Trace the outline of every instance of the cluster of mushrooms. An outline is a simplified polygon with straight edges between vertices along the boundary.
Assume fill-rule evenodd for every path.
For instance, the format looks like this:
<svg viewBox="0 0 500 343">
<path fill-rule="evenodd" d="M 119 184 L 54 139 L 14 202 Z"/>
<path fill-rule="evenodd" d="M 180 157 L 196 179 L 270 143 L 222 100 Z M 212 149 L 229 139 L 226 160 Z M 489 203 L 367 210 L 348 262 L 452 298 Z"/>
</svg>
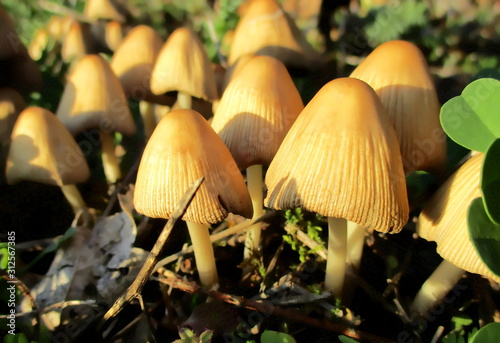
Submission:
<svg viewBox="0 0 500 343">
<path fill-rule="evenodd" d="M 349 77 L 335 79 L 325 84 L 308 103 L 304 104 L 288 70 L 292 68 L 312 68 L 321 59 L 275 0 L 248 0 L 245 4 L 233 36 L 227 67 L 214 68 L 197 34 L 188 27 L 177 28 L 165 40 L 151 27 L 142 24 L 127 31 L 123 23 L 126 17 L 109 1 L 86 1 L 85 17 L 100 20 L 101 42 L 96 41 L 87 24 L 73 18 L 59 18 L 37 33 L 29 50 L 20 45 L 10 51 L 12 44 L 0 43 L 0 59 L 14 66 L 23 63 L 29 66 L 9 69 L 9 73 L 0 75 L 0 101 L 2 157 L 6 183 L 13 184 L 26 180 L 59 186 L 76 213 L 89 213 L 76 185 L 87 181 L 90 173 L 85 157 L 74 137 L 85 131 L 100 136 L 103 168 L 109 185 L 123 178 L 112 134 L 135 135 L 137 128 L 129 109 L 128 98 L 138 99 L 147 142 L 137 174 L 133 201 L 137 212 L 152 218 L 170 218 L 183 193 L 196 179 L 205 178 L 184 216 L 193 246 L 199 280 L 205 287 L 217 287 L 218 277 L 210 234 L 210 225 L 220 223 L 232 212 L 249 220 L 261 217 L 267 208 L 281 210 L 299 207 L 326 217 L 328 221 L 328 247 L 324 287 L 341 299 L 347 263 L 358 269 L 367 229 L 394 234 L 400 232 L 410 219 L 405 175 L 418 170 L 440 173 L 446 164 L 446 137 L 439 123 L 440 104 L 423 55 L 414 44 L 404 41 L 390 41 L 379 46 L 359 64 Z M 479 179 L 482 154 L 477 154 L 457 170 L 430 199 L 418 218 L 417 233 L 425 239 L 437 242 L 437 248 L 444 261 L 418 293 L 410 310 L 423 314 L 444 297 L 465 271 L 481 274 L 498 282 L 500 277 L 491 273 L 480 260 L 467 236 L 466 209 L 471 199 L 479 195 Z M 40 55 L 49 37 L 60 41 L 63 59 L 72 63 L 56 113 L 37 107 L 27 107 L 20 95 L 41 87 L 34 71 L 27 80 L 23 74 Z M 262 227 L 258 222 L 247 229 L 243 259 L 249 259 L 259 248 Z M 16 30 L 5 10 L 0 9 L 0 39 Z M 208 120 L 193 107 L 201 99 L 212 104 L 213 117 Z M 100 43 L 113 52 L 109 61 L 93 50 Z"/>
</svg>

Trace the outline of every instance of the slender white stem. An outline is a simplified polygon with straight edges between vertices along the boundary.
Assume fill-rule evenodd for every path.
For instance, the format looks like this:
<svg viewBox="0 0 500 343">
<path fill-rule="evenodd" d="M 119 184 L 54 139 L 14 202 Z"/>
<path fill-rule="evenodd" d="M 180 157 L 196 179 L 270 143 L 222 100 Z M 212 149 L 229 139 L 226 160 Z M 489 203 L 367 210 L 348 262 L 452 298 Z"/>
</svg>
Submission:
<svg viewBox="0 0 500 343">
<path fill-rule="evenodd" d="M 180 91 L 179 90 L 177 97 L 177 101 L 180 109 L 191 109 L 192 107 L 192 100 L 191 95 L 190 95 L 187 93 Z"/>
<path fill-rule="evenodd" d="M 359 271 L 360 266 L 362 257 L 365 238 L 366 229 L 362 226 L 354 222 L 348 221 L 347 226 L 347 251 L 346 262 L 350 264 L 354 270 Z"/>
<path fill-rule="evenodd" d="M 113 184 L 121 177 L 121 172 L 118 159 L 115 153 L 115 148 L 112 133 L 106 133 L 102 132 L 102 139 L 101 143 L 102 155 L 102 161 L 105 175 L 108 183 Z"/>
<path fill-rule="evenodd" d="M 64 195 L 68 202 L 71 206 L 75 214 L 80 210 L 86 211 L 87 207 L 78 189 L 75 185 L 64 185 L 60 187 Z"/>
<path fill-rule="evenodd" d="M 346 263 L 347 231 L 347 219 L 328 217 L 329 232 L 328 235 L 328 249 L 325 280 L 325 290 L 332 290 L 334 297 L 341 298 L 344 283 Z"/>
<path fill-rule="evenodd" d="M 213 248 L 210 238 L 209 229 L 207 225 L 190 222 L 186 222 L 192 242 L 195 259 L 197 268 L 202 285 L 210 288 L 218 283 L 218 277 Z"/>
<path fill-rule="evenodd" d="M 434 306 L 438 304 L 451 290 L 466 272 L 464 270 L 445 260 L 443 260 L 421 287 L 421 288 L 415 297 L 410 308 L 411 311 L 422 315 L 429 311 Z"/>
<path fill-rule="evenodd" d="M 254 165 L 247 168 L 247 187 L 251 198 L 253 209 L 253 215 L 252 220 L 260 217 L 264 214 L 263 199 L 263 192 L 262 188 L 263 182 L 263 172 L 262 165 Z M 253 252 L 258 249 L 260 242 L 262 224 L 259 222 L 248 228 L 246 235 L 244 251 L 244 258 L 245 260 L 251 257 Z"/>
<path fill-rule="evenodd" d="M 141 100 L 139 103 L 139 107 L 143 122 L 145 137 L 148 141 L 155 128 L 157 123 L 156 121 L 154 104 L 151 103 L 147 101 Z"/>
</svg>

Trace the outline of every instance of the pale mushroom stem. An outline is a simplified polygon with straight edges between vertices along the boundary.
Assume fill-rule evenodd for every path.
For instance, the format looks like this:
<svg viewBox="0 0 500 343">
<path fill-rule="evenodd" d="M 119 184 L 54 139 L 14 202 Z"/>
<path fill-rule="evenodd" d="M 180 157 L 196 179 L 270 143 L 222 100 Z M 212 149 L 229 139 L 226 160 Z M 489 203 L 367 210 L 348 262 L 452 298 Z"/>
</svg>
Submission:
<svg viewBox="0 0 500 343">
<path fill-rule="evenodd" d="M 178 104 L 181 109 L 191 109 L 192 105 L 192 98 L 190 94 L 180 91 L 178 91 L 177 100 Z"/>
<path fill-rule="evenodd" d="M 153 132 L 155 128 L 157 123 L 156 121 L 154 104 L 151 103 L 147 101 L 141 101 L 139 102 L 139 106 L 140 112 L 143 122 L 145 136 L 146 140 L 149 140 L 149 138 Z"/>
<path fill-rule="evenodd" d="M 78 189 L 75 185 L 64 185 L 60 187 L 65 197 L 72 208 L 75 214 L 80 210 L 86 211 L 87 209 L 86 203 L 84 201 Z"/>
<path fill-rule="evenodd" d="M 328 237 L 328 248 L 326 269 L 325 282 L 325 290 L 331 290 L 336 298 L 341 298 L 345 276 L 347 245 L 347 220 L 342 218 L 328 217 L 328 224 L 329 228 Z"/>
<path fill-rule="evenodd" d="M 118 159 L 115 153 L 115 148 L 112 134 L 108 133 L 102 132 L 102 139 L 101 143 L 102 155 L 102 161 L 105 175 L 108 183 L 113 184 L 121 177 L 121 172 Z"/>
<path fill-rule="evenodd" d="M 443 260 L 421 287 L 421 288 L 415 297 L 410 308 L 411 311 L 422 315 L 429 311 L 433 306 L 438 304 L 454 286 L 455 286 L 465 273 L 465 270 L 461 269 L 450 262 Z"/>
<path fill-rule="evenodd" d="M 354 222 L 348 221 L 347 226 L 347 246 L 348 248 L 346 258 L 346 262 L 352 266 L 354 270 L 359 271 L 363 250 L 365 239 L 365 235 L 366 229 L 362 226 Z"/>
<path fill-rule="evenodd" d="M 210 238 L 209 230 L 207 225 L 190 222 L 186 222 L 191 239 L 198 273 L 202 285 L 210 288 L 218 283 L 218 277 L 213 248 Z"/>
<path fill-rule="evenodd" d="M 260 217 L 264 214 L 263 199 L 263 192 L 262 188 L 263 182 L 263 170 L 262 165 L 254 165 L 247 168 L 247 187 L 251 198 L 253 209 L 253 215 L 252 220 Z M 259 222 L 248 228 L 246 234 L 244 252 L 244 258 L 245 260 L 251 257 L 254 251 L 258 249 L 261 235 L 261 223 Z"/>
</svg>

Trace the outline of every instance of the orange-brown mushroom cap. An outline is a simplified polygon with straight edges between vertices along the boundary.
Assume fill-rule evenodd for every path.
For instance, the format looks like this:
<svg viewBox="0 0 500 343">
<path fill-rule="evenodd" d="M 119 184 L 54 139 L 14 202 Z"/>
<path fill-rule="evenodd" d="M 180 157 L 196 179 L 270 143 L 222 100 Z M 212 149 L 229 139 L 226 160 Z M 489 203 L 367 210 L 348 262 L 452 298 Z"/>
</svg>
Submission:
<svg viewBox="0 0 500 343">
<path fill-rule="evenodd" d="M 11 143 L 6 168 L 6 179 L 9 184 L 15 184 L 24 180 L 60 186 L 85 182 L 91 175 L 86 161 L 78 145 L 70 133 L 52 112 L 39 107 L 29 107 L 20 113 L 11 135 Z"/>
<path fill-rule="evenodd" d="M 284 64 L 275 58 L 268 56 L 254 56 L 234 75 L 223 95 L 213 118 L 211 125 L 228 147 L 239 167 L 243 169 L 255 164 L 269 165 L 289 129 L 292 125 L 304 107 L 302 100 L 298 91 Z"/>
<path fill-rule="evenodd" d="M 220 138 L 213 130 L 205 119 L 195 110 L 179 109 L 166 114 L 159 122 L 146 147 L 139 167 L 134 197 L 134 203 L 138 212 L 150 217 L 161 218 L 170 218 L 181 197 L 190 184 L 204 176 L 204 181 L 184 215 L 182 220 L 203 224 L 211 224 L 221 222 L 230 212 L 250 218 L 253 212 L 250 198 L 243 177 L 229 151 Z"/>
<path fill-rule="evenodd" d="M 97 128 L 108 132 L 117 131 L 127 135 L 135 134 L 136 128 L 121 83 L 105 60 L 100 55 L 86 55 L 78 61 L 68 77 L 56 114 L 73 135 L 85 130 Z"/>
<path fill-rule="evenodd" d="M 409 212 L 404 173 L 396 137 L 385 110 L 374 91 L 365 83 L 359 80 L 350 78 L 341 78 L 329 82 L 318 92 L 301 113 L 289 131 L 269 167 L 266 177 L 268 192 L 265 202 L 266 206 L 277 209 L 302 207 L 325 216 L 342 218 L 379 231 L 393 233 L 399 232 L 407 221 Z"/>
<path fill-rule="evenodd" d="M 428 70 L 427 64 L 423 55 L 417 46 L 409 42 L 399 40 L 386 42 L 377 47 L 349 76 L 361 79 L 369 84 L 377 93 L 388 112 L 393 123 L 400 145 L 405 171 L 410 172 L 414 170 L 439 171 L 446 161 L 446 138 L 439 121 L 440 106 L 434 84 Z"/>
<path fill-rule="evenodd" d="M 152 28 L 146 25 L 139 25 L 130 31 L 119 46 L 115 52 L 110 63 L 111 67 L 122 83 L 125 93 L 129 97 L 149 100 L 152 102 L 159 102 L 164 104 L 165 100 L 161 102 L 161 97 L 153 95 L 150 88 L 150 80 L 154 64 L 164 43 L 160 35 Z"/>
<path fill-rule="evenodd" d="M 470 203 L 476 198 L 481 197 L 480 184 L 481 167 L 484 158 L 484 154 L 477 154 L 464 163 L 451 177 L 442 184 L 423 209 L 418 219 L 417 226 L 417 232 L 419 236 L 429 241 L 435 241 L 437 245 L 437 252 L 446 260 L 460 268 L 470 272 L 479 274 L 500 282 L 500 278 L 491 272 L 481 260 L 471 242 L 468 233 L 467 214 Z"/>
<path fill-rule="evenodd" d="M 180 91 L 195 97 L 211 101 L 218 98 L 214 72 L 204 46 L 200 40 L 194 32 L 187 28 L 178 28 L 170 35 L 160 51 L 153 69 L 150 86 L 153 93 L 158 95 L 172 91 Z"/>
<path fill-rule="evenodd" d="M 283 62 L 287 67 L 302 68 L 308 69 L 316 67 L 319 61 L 319 55 L 308 43 L 294 23 L 275 0 L 250 0 L 244 4 L 245 10 L 236 26 L 231 46 L 228 60 L 229 64 L 233 64 L 242 56 L 248 54 L 265 55 L 272 56 Z"/>
</svg>

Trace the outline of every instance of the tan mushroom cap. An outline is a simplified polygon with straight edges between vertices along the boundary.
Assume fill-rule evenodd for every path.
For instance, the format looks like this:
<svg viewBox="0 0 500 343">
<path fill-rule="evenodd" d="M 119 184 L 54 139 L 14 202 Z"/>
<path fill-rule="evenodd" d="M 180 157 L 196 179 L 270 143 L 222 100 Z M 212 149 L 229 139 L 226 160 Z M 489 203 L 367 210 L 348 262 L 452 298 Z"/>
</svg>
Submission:
<svg viewBox="0 0 500 343">
<path fill-rule="evenodd" d="M 243 67 L 233 78 L 224 92 L 211 124 L 214 129 L 228 147 L 239 167 L 243 169 L 255 164 L 269 165 L 286 134 L 304 107 L 301 97 L 284 64 L 275 58 L 268 56 L 256 56 L 245 63 Z"/>
<path fill-rule="evenodd" d="M 108 20 L 114 20 L 120 22 L 124 22 L 125 18 L 118 10 L 114 4 L 117 1 L 107 0 L 87 0 L 85 3 L 84 14 L 87 18 L 95 20 L 101 19 Z"/>
<path fill-rule="evenodd" d="M 228 63 L 232 64 L 245 54 L 253 54 L 273 56 L 281 61 L 287 66 L 309 68 L 318 63 L 318 54 L 308 43 L 294 23 L 275 0 L 251 0 L 244 3 L 245 9 L 236 27 L 229 54 Z"/>
<path fill-rule="evenodd" d="M 76 20 L 71 23 L 67 33 L 66 33 L 62 43 L 61 54 L 63 61 L 68 62 L 72 61 L 73 59 L 77 59 L 93 52 L 93 39 L 88 24 L 80 22 Z"/>
<path fill-rule="evenodd" d="M 116 51 L 120 45 L 123 40 L 125 35 L 124 30 L 122 24 L 116 21 L 112 21 L 107 23 L 105 29 L 105 38 L 106 46 L 112 51 Z"/>
<path fill-rule="evenodd" d="M 369 84 L 377 93 L 388 112 L 393 123 L 399 141 L 405 172 L 416 170 L 437 171 L 441 169 L 446 161 L 446 137 L 441 127 L 439 119 L 440 106 L 435 87 L 423 55 L 417 46 L 409 42 L 403 41 L 390 41 L 379 45 L 349 76 L 361 79 Z"/>
<path fill-rule="evenodd" d="M 187 28 L 178 28 L 170 35 L 160 51 L 158 57 L 154 66 L 150 84 L 152 92 L 157 95 L 172 91 L 181 91 L 195 97 L 211 101 L 218 98 L 217 89 L 214 72 L 204 46 L 196 34 Z"/>
<path fill-rule="evenodd" d="M 405 177 L 395 134 L 390 124 L 386 111 L 373 90 L 365 83 L 359 80 L 350 78 L 339 78 L 324 85 L 304 109 L 290 129 L 269 168 L 266 177 L 268 192 L 265 205 L 272 208 L 281 209 L 301 207 L 328 217 L 342 218 L 382 232 L 396 233 L 400 231 L 407 221 L 409 213 Z"/>
<path fill-rule="evenodd" d="M 10 148 L 6 168 L 6 179 L 9 184 L 15 184 L 21 181 L 31 181 L 60 186 L 85 182 L 91 175 L 86 161 L 77 143 L 69 132 L 53 113 L 40 107 L 29 107 L 20 114 L 12 132 Z"/>
<path fill-rule="evenodd" d="M 139 25 L 129 32 L 114 54 L 110 63 L 111 67 L 120 80 L 123 86 L 126 95 L 130 97 L 145 99 L 154 102 L 159 102 L 163 104 L 165 100 L 162 102 L 160 97 L 153 94 L 150 88 L 150 80 L 154 64 L 164 43 L 160 35 L 152 28 L 146 25 Z"/>
<path fill-rule="evenodd" d="M 100 55 L 87 55 L 79 60 L 68 77 L 57 111 L 57 116 L 73 135 L 88 129 L 98 128 L 104 131 L 117 131 L 127 135 L 135 134 L 136 128 L 121 83 L 105 60 Z"/>
<path fill-rule="evenodd" d="M 221 222 L 230 212 L 250 218 L 253 212 L 250 198 L 243 177 L 239 171 L 229 151 L 222 141 L 202 116 L 194 110 L 179 109 L 166 114 L 160 121 L 147 144 L 139 167 L 134 197 L 134 204 L 138 212 L 150 217 L 169 218 L 177 205 L 182 195 L 191 183 L 204 176 L 204 181 L 184 215 L 183 220 L 203 224 L 211 224 Z"/>
<path fill-rule="evenodd" d="M 417 232 L 419 236 L 429 241 L 435 241 L 437 245 L 437 252 L 446 260 L 466 271 L 479 274 L 500 282 L 500 278 L 491 272 L 481 260 L 471 242 L 469 238 L 467 220 L 468 207 L 473 199 L 481 197 L 480 184 L 481 169 L 484 155 L 480 153 L 472 157 L 465 163 L 439 188 L 426 205 L 420 214 L 417 224 Z"/>
</svg>

